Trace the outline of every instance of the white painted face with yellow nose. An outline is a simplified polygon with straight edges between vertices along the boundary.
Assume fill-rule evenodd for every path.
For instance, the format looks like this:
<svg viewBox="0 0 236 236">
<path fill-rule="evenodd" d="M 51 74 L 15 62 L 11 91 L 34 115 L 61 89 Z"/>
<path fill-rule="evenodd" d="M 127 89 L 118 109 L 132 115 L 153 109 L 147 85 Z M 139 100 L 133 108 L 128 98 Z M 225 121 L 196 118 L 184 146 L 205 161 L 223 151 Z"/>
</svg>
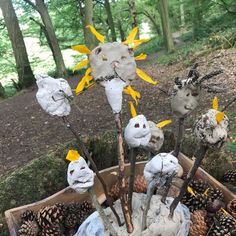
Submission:
<svg viewBox="0 0 236 236">
<path fill-rule="evenodd" d="M 148 122 L 147 121 L 144 115 L 139 115 L 135 117 L 130 119 L 128 124 L 125 129 L 124 136 L 127 143 L 129 147 L 133 147 L 131 148 L 138 147 L 143 146 L 143 147 L 147 146 L 151 137 L 151 133 Z"/>
</svg>

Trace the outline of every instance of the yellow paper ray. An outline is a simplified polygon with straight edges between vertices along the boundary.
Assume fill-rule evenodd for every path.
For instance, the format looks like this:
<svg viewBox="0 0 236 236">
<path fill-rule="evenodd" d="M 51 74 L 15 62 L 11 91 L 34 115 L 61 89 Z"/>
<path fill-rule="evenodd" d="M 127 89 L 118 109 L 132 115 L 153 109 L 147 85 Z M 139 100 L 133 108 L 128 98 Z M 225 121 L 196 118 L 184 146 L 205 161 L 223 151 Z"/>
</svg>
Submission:
<svg viewBox="0 0 236 236">
<path fill-rule="evenodd" d="M 89 50 L 86 45 L 75 45 L 71 47 L 72 49 L 79 52 L 83 54 L 91 54 L 90 48 Z"/>
<path fill-rule="evenodd" d="M 192 196 L 196 196 L 196 195 L 191 187 L 189 187 L 188 185 L 187 190 Z"/>
<path fill-rule="evenodd" d="M 134 60 L 145 60 L 147 58 L 147 54 L 142 53 L 134 58 L 136 59 Z"/>
<path fill-rule="evenodd" d="M 167 125 L 173 122 L 171 121 L 173 120 L 168 119 L 170 120 L 165 120 L 161 122 L 160 121 L 157 125 L 156 123 L 156 127 L 161 128 L 162 128 Z"/>
<path fill-rule="evenodd" d="M 89 25 L 87 25 L 86 28 L 89 28 L 91 32 L 100 42 L 104 43 L 105 41 L 104 36 L 103 36 L 99 33 L 97 31 L 93 26 Z"/>
<path fill-rule="evenodd" d="M 136 36 L 138 31 L 138 27 L 136 27 L 132 29 L 129 35 L 125 41 L 124 40 L 123 44 L 130 44 L 134 43 L 134 40 Z"/>
<path fill-rule="evenodd" d="M 208 188 L 204 191 L 203 195 L 208 196 L 209 188 Z"/>
<path fill-rule="evenodd" d="M 221 120 L 222 121 L 224 117 L 224 112 L 219 112 L 216 114 L 216 118 L 217 124 L 220 124 Z"/>
<path fill-rule="evenodd" d="M 139 100 L 141 96 L 139 92 L 134 90 L 130 85 L 128 86 L 123 90 L 124 92 L 132 97 L 136 103 L 137 106 L 138 104 L 138 98 Z"/>
<path fill-rule="evenodd" d="M 85 74 L 85 75 L 78 84 L 75 90 L 76 94 L 77 94 L 83 91 L 85 87 L 90 87 L 90 82 L 93 78 L 94 77 Z"/>
<path fill-rule="evenodd" d="M 92 68 L 90 67 L 86 70 L 85 75 L 87 76 L 92 72 Z"/>
<path fill-rule="evenodd" d="M 212 105 L 212 107 L 214 110 L 218 110 L 218 98 L 216 97 L 214 97 Z"/>
<path fill-rule="evenodd" d="M 80 153 L 79 155 L 78 151 L 74 150 L 69 150 L 67 156 L 66 155 L 66 160 L 73 161 L 75 161 L 79 159 L 80 157 Z"/>
<path fill-rule="evenodd" d="M 132 102 L 130 102 L 129 101 L 131 114 L 133 118 L 137 116 L 137 114 L 134 106 Z"/>
<path fill-rule="evenodd" d="M 155 85 L 156 84 L 158 83 L 155 81 L 143 71 L 141 69 L 137 68 L 136 67 L 136 72 L 138 76 L 142 79 L 147 82 Z"/>
<path fill-rule="evenodd" d="M 135 49 L 143 43 L 147 42 L 151 39 L 140 39 L 138 40 L 134 40 L 133 45 L 132 44 L 131 48 Z"/>
<path fill-rule="evenodd" d="M 73 68 L 73 72 L 74 72 L 79 69 L 87 65 L 88 65 L 89 61 L 90 60 L 85 59 L 87 60 L 84 60 L 79 63 Z"/>
</svg>

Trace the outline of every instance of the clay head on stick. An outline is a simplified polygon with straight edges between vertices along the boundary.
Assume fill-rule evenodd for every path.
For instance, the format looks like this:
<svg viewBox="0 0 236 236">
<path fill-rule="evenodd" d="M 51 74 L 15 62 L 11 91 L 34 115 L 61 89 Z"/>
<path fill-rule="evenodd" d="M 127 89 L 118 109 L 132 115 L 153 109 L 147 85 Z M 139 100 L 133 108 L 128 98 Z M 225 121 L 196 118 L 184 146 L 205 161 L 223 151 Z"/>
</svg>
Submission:
<svg viewBox="0 0 236 236">
<path fill-rule="evenodd" d="M 67 159 L 72 161 L 70 163 L 68 166 L 67 175 L 67 180 L 71 188 L 73 188 L 76 192 L 80 193 L 84 193 L 90 188 L 94 185 L 94 173 L 88 166 L 86 162 L 83 157 L 80 156 L 77 151 L 73 150 L 68 151 Z"/>
<path fill-rule="evenodd" d="M 227 116 L 222 112 L 218 111 L 218 103 L 217 98 L 214 98 L 213 103 L 213 109 L 210 109 L 207 113 L 202 115 L 201 117 L 196 123 L 194 128 L 194 132 L 198 140 L 204 145 L 215 148 L 219 148 L 227 141 L 227 137 L 229 125 L 229 120 Z"/>
<path fill-rule="evenodd" d="M 38 86 L 38 90 L 36 94 L 36 97 L 38 102 L 44 111 L 53 116 L 59 116 L 61 117 L 69 115 L 71 108 L 69 102 L 69 100 L 73 98 L 73 95 L 70 87 L 68 83 L 65 79 L 59 78 L 61 79 L 55 79 L 47 75 L 36 75 L 36 82 Z"/>
</svg>

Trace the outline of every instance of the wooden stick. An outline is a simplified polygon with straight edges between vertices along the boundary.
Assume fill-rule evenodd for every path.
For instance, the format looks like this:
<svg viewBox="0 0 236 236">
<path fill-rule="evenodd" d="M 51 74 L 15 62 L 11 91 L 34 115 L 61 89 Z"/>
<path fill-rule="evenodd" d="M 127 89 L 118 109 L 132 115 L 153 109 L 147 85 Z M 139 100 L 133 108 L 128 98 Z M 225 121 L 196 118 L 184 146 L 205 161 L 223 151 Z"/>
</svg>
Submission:
<svg viewBox="0 0 236 236">
<path fill-rule="evenodd" d="M 142 231 L 146 229 L 147 227 L 147 218 L 148 210 L 150 209 L 150 205 L 151 199 L 154 193 L 155 187 L 156 189 L 157 180 L 155 179 L 153 179 L 149 184 L 148 186 L 146 200 L 145 204 L 145 208 L 143 212 L 142 221 Z"/>
<path fill-rule="evenodd" d="M 166 204 L 166 199 L 168 195 L 171 185 L 173 179 L 176 174 L 176 172 L 172 172 L 174 173 L 169 177 L 168 178 L 165 185 L 165 191 L 161 199 L 161 202 L 165 204 Z"/>
<path fill-rule="evenodd" d="M 180 202 L 184 195 L 190 182 L 193 178 L 205 155 L 208 149 L 208 147 L 201 144 L 199 149 L 196 154 L 196 158 L 194 163 L 191 169 L 188 174 L 186 179 L 183 184 L 180 190 L 180 191 L 179 195 L 175 198 L 170 207 L 170 212 L 169 217 L 172 218 L 174 213 L 174 211 L 178 204 Z"/>
<path fill-rule="evenodd" d="M 89 190 L 88 188 L 88 192 L 92 202 L 99 214 L 102 220 L 105 227 L 110 233 L 113 236 L 118 236 L 118 235 L 114 228 L 110 222 L 109 219 L 105 213 L 103 209 L 99 203 L 93 187 L 92 186 Z"/>
<path fill-rule="evenodd" d="M 131 211 L 132 213 L 132 199 L 134 183 L 135 175 L 135 171 L 136 155 L 136 148 L 131 148 L 130 151 L 130 174 L 129 181 L 128 198 L 128 204 Z"/>
<path fill-rule="evenodd" d="M 122 129 L 122 125 L 120 115 L 120 113 L 116 113 L 114 119 L 115 117 L 115 122 L 117 130 L 118 138 L 118 142 L 117 146 L 118 156 L 119 172 L 118 179 L 120 187 L 120 198 L 122 209 L 124 216 L 125 221 L 128 233 L 132 233 L 134 228 L 133 227 L 131 216 L 131 212 L 129 208 L 128 202 L 127 195 L 125 192 L 125 185 L 124 162 L 124 149 L 123 144 Z"/>
<path fill-rule="evenodd" d="M 72 133 L 75 137 L 77 141 L 78 146 L 84 157 L 88 159 L 91 164 L 92 167 L 97 176 L 103 187 L 105 196 L 109 206 L 114 214 L 117 220 L 119 226 L 123 225 L 122 224 L 119 216 L 113 206 L 113 202 L 111 198 L 108 193 L 107 186 L 105 182 L 100 174 L 98 169 L 89 152 L 82 141 L 80 137 L 74 128 L 65 117 L 63 117 L 63 121 L 66 125 L 66 126 Z"/>
<path fill-rule="evenodd" d="M 178 126 L 177 135 L 175 147 L 173 154 L 177 159 L 178 157 L 179 154 L 182 141 L 183 133 L 184 126 L 184 122 L 185 118 L 184 117 L 180 117 L 178 121 Z"/>
</svg>

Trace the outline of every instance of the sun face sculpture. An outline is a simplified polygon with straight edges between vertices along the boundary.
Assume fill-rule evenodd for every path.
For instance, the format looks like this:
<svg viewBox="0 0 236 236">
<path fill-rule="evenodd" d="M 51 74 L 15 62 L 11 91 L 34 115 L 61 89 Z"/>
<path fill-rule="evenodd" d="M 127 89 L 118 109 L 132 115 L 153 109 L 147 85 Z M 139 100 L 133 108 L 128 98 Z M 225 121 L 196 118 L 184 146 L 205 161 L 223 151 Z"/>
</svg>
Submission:
<svg viewBox="0 0 236 236">
<path fill-rule="evenodd" d="M 134 49 L 142 43 L 149 41 L 146 39 L 134 40 L 138 30 L 137 27 L 132 30 L 126 41 L 121 43 L 117 42 L 109 43 L 105 43 L 104 37 L 100 34 L 91 26 L 87 26 L 101 43 L 91 51 L 84 45 L 76 45 L 71 48 L 78 51 L 81 53 L 89 55 L 88 59 L 84 60 L 74 67 L 74 72 L 90 63 L 91 67 L 86 70 L 85 75 L 79 83 L 75 91 L 78 94 L 82 92 L 85 88 L 89 88 L 97 83 L 105 87 L 105 91 L 107 96 L 108 101 L 114 113 L 118 113 L 121 111 L 122 103 L 122 93 L 124 92 L 130 95 L 137 103 L 137 99 L 140 98 L 140 94 L 129 85 L 130 81 L 134 80 L 137 75 L 144 80 L 152 84 L 156 84 L 157 82 L 153 80 L 144 72 L 136 67 L 136 63 L 135 60 L 142 60 L 146 59 L 147 54 L 141 54 L 134 58 Z"/>
</svg>

